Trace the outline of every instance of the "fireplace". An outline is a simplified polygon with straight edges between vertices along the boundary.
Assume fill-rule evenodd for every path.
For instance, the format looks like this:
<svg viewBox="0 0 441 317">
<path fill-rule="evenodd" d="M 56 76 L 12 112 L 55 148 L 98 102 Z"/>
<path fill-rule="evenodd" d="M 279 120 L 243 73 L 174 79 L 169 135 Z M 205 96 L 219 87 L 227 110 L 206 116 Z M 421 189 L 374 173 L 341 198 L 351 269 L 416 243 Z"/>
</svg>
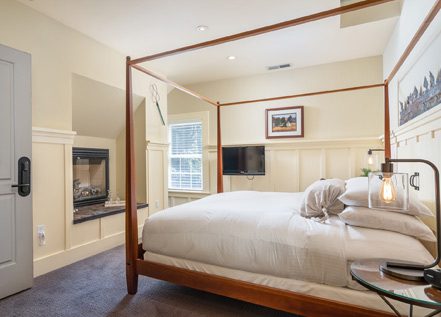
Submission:
<svg viewBox="0 0 441 317">
<path fill-rule="evenodd" d="M 73 197 L 74 207 L 77 207 L 102 203 L 106 201 L 109 189 L 109 149 L 78 148 L 73 148 Z"/>
</svg>

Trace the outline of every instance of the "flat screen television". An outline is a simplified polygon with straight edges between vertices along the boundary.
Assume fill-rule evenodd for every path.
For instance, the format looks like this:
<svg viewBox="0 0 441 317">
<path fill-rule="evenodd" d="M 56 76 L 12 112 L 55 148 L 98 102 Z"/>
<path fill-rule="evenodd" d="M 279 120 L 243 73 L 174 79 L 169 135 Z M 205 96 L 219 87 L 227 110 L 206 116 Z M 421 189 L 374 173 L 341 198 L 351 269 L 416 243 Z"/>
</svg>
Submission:
<svg viewBox="0 0 441 317">
<path fill-rule="evenodd" d="M 243 146 L 241 147 L 223 147 L 222 151 L 223 167 L 223 175 L 265 175 L 265 146 Z"/>
</svg>

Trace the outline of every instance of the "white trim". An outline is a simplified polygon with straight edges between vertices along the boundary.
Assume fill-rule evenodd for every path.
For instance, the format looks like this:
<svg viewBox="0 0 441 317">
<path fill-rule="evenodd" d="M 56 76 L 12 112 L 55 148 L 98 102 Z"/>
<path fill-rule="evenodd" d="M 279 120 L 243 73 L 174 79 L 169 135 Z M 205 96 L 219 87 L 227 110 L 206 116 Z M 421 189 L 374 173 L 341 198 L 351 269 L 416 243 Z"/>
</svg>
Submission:
<svg viewBox="0 0 441 317">
<path fill-rule="evenodd" d="M 75 131 L 67 130 L 60 130 L 47 128 L 33 127 L 32 130 L 32 143 L 43 143 L 66 144 L 73 144 L 74 138 L 77 133 Z"/>
<path fill-rule="evenodd" d="M 247 146 L 264 145 L 267 150 L 283 150 L 296 149 L 300 148 L 305 149 L 307 148 L 314 149 L 334 148 L 333 149 L 340 147 L 342 148 L 355 147 L 363 147 L 372 145 L 372 143 L 377 143 L 383 141 L 377 136 L 374 137 L 355 138 L 333 139 L 309 139 L 297 140 L 281 142 L 277 142 L 253 144 L 224 144 L 221 146 Z M 208 145 L 207 148 L 209 152 L 217 152 L 217 145 Z"/>
<path fill-rule="evenodd" d="M 123 244 L 125 236 L 123 232 L 118 232 L 101 239 L 87 242 L 87 243 L 73 247 L 69 249 L 60 251 L 34 259 L 34 277 L 39 276 L 68 265 L 113 248 Z M 141 237 L 141 235 L 143 224 L 138 227 L 138 237 Z"/>
<path fill-rule="evenodd" d="M 161 149 L 165 148 L 168 149 L 169 145 L 169 143 L 163 143 L 148 141 L 146 141 L 146 149 Z"/>
<path fill-rule="evenodd" d="M 201 191 L 179 190 L 168 190 L 168 193 L 174 195 L 187 194 L 204 195 L 209 195 L 212 193 L 205 191 Z"/>
<path fill-rule="evenodd" d="M 415 137 L 441 130 L 438 120 L 441 120 L 441 105 L 434 108 L 419 116 L 394 130 L 393 133 L 394 137 L 392 141 L 393 144 L 399 142 L 408 140 Z"/>
</svg>

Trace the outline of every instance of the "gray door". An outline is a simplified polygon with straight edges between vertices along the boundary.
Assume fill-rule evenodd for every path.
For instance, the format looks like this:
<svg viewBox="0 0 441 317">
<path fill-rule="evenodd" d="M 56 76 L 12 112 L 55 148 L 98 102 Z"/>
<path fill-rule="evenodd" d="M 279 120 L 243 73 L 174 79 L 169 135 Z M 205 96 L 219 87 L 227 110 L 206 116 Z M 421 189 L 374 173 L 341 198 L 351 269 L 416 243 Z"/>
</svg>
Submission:
<svg viewBox="0 0 441 317">
<path fill-rule="evenodd" d="M 19 178 L 19 168 L 30 168 L 29 162 L 24 165 L 26 159 L 19 161 L 23 157 L 31 158 L 31 140 L 32 136 L 31 117 L 31 58 L 28 54 L 0 45 L 0 298 L 5 297 L 31 287 L 33 279 L 32 208 L 31 194 L 25 195 L 26 191 L 31 190 L 25 186 L 16 187 L 12 186 L 23 182 L 23 178 Z M 23 171 L 20 175 L 24 175 L 29 171 Z"/>
</svg>

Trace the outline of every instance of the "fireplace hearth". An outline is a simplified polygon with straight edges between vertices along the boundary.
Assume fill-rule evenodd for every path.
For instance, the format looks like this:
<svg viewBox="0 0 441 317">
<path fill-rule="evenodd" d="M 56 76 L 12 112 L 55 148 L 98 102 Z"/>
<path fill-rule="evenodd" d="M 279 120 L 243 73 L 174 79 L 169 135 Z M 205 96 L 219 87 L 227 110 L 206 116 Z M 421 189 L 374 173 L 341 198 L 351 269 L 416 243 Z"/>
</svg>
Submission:
<svg viewBox="0 0 441 317">
<path fill-rule="evenodd" d="M 73 162 L 73 200 L 75 208 L 82 206 L 93 205 L 105 202 L 107 198 L 109 189 L 109 149 L 81 148 L 73 148 L 72 156 Z"/>
</svg>

